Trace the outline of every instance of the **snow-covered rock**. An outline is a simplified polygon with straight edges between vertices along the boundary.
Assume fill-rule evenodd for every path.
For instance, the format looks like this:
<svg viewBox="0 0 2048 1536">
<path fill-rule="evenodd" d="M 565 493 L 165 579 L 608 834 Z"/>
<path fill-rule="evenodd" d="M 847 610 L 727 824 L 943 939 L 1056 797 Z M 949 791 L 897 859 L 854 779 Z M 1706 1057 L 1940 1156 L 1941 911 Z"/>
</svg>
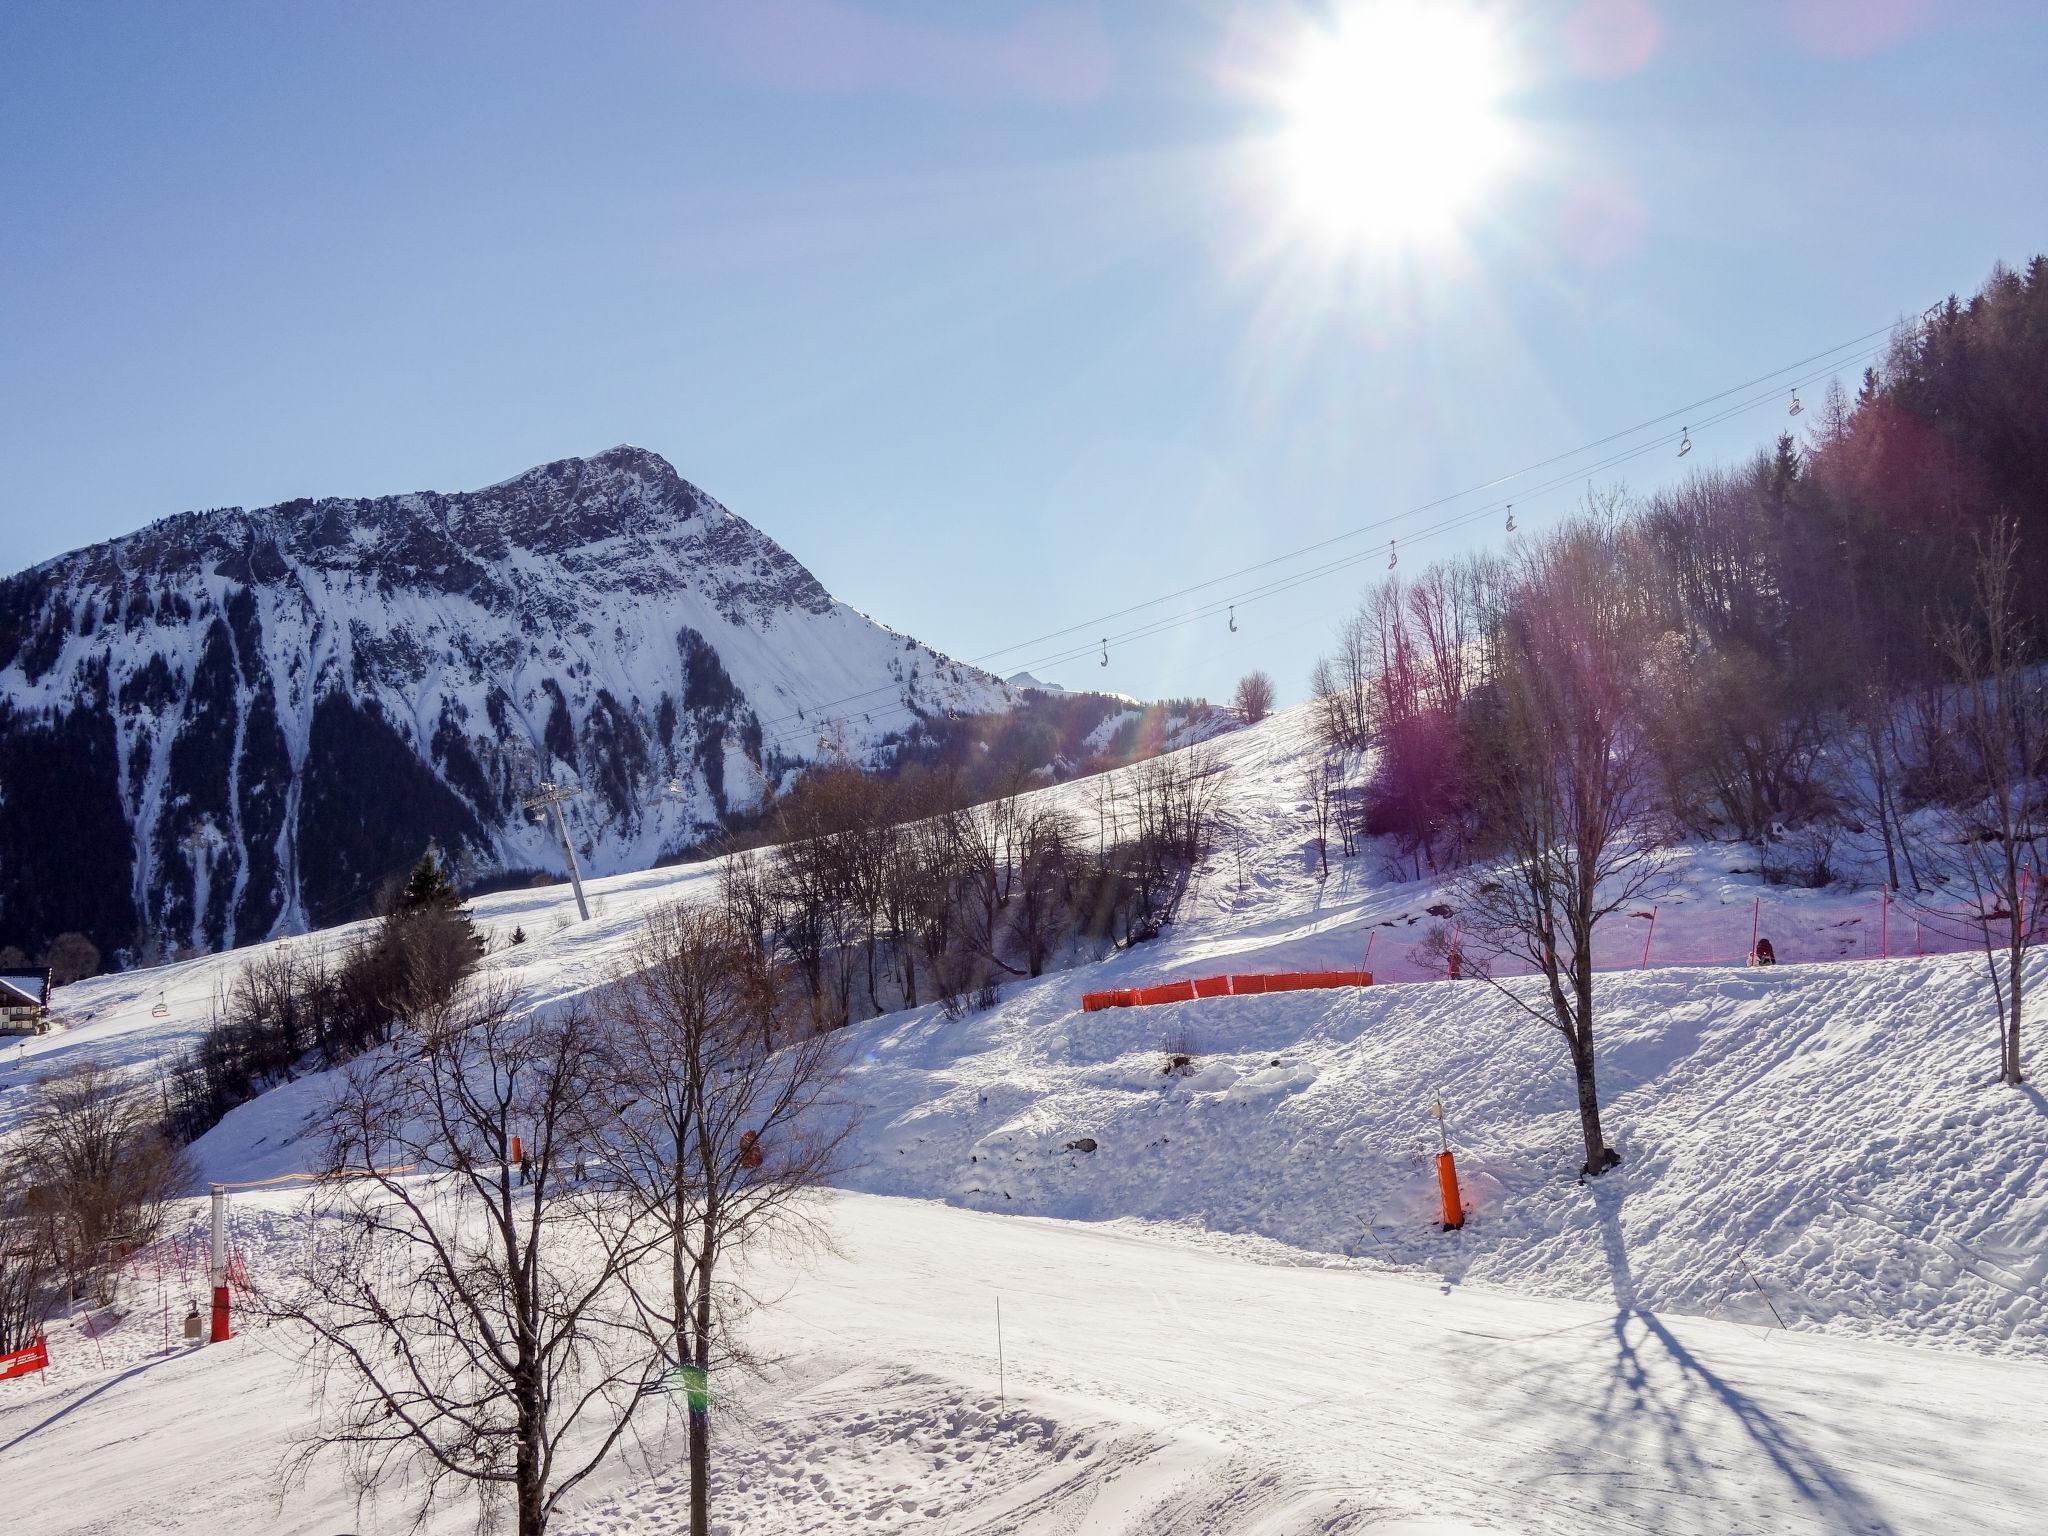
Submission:
<svg viewBox="0 0 2048 1536">
<path fill-rule="evenodd" d="M 82 928 L 104 947 L 232 944 L 350 917 L 387 875 L 434 839 L 471 879 L 519 869 L 561 870 L 560 844 L 520 807 L 540 779 L 581 785 L 568 814 L 587 870 L 601 875 L 650 866 L 756 804 L 766 783 L 821 754 L 871 760 L 931 713 L 1008 708 L 1015 690 L 837 602 L 794 557 L 651 453 L 624 445 L 589 458 L 555 461 L 478 492 L 311 500 L 187 513 L 39 565 L 0 584 L 0 939 L 35 944 L 61 929 Z"/>
</svg>

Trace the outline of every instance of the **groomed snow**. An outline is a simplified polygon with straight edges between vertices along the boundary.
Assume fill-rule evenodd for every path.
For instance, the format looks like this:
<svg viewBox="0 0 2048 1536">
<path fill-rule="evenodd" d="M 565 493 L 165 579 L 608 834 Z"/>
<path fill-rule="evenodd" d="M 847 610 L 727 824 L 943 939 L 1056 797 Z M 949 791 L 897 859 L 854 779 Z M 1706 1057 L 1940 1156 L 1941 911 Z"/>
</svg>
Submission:
<svg viewBox="0 0 2048 1536">
<path fill-rule="evenodd" d="M 1882 946 L 1874 888 L 1787 892 L 1759 887 L 1750 850 L 1701 847 L 1681 859 L 1649 966 L 1600 980 L 1604 1100 L 1623 1166 L 1585 1185 L 1562 1042 L 1482 982 L 1303 993 L 1083 1014 L 1080 993 L 1181 975 L 1358 963 L 1394 980 L 1425 974 L 1431 884 L 1391 882 L 1372 854 L 1316 880 L 1300 786 L 1307 735 L 1299 712 L 1211 744 L 1240 835 L 1204 871 L 1186 915 L 1167 937 L 1102 964 L 1009 987 L 993 1011 L 949 1023 L 930 1007 L 846 1031 L 859 1160 L 834 1203 L 846 1256 L 791 1278 L 784 1303 L 756 1325 L 786 1363 L 730 1403 L 723 1422 L 744 1480 L 720 1484 L 733 1531 L 2038 1530 L 2048 1477 L 2025 1450 L 2048 1420 L 2048 1102 L 1992 1083 L 1995 1032 L 1981 957 L 1862 959 Z M 0 1475 L 109 1458 L 84 1513 L 41 1503 L 30 1530 L 179 1529 L 139 1513 L 166 1508 L 214 1431 L 192 1420 L 202 1402 L 234 1401 L 250 1445 L 277 1446 L 307 1402 L 268 1338 L 150 1364 L 85 1401 L 116 1373 L 121 1327 L 89 1347 L 64 1325 L 49 1382 L 0 1399 Z M 523 924 L 530 940 L 487 961 L 541 1004 L 598 981 L 623 955 L 648 910 L 709 893 L 711 870 L 665 870 L 592 882 L 593 922 L 567 923 L 560 887 L 481 898 L 479 920 L 501 938 Z M 240 956 L 102 979 L 60 993 L 70 1027 L 0 1074 L 0 1129 L 35 1069 L 83 1055 L 150 1070 L 202 1025 L 206 1002 Z M 197 1147 L 211 1177 L 256 1178 L 305 1166 L 296 1140 L 324 1085 L 302 1077 L 233 1113 Z M 572 1530 L 670 1529 L 681 1485 L 659 1446 L 644 1479 L 628 1471 L 595 1491 Z M 1436 1230 L 1430 1108 L 1440 1098 L 1474 1218 L 1462 1233 Z M 334 1488 L 235 1528 L 385 1530 L 337 1513 Z M 238 1197 L 254 1263 L 263 1243 L 296 1240 L 275 1196 Z M 987 1409 L 1000 1289 L 1014 1395 L 1007 1415 Z M 1786 961 L 1767 972 L 1742 969 L 1753 907 Z M 1603 956 L 1639 962 L 1645 923 L 1617 918 Z M 254 1498 L 274 1450 L 238 1454 L 235 1485 Z M 1062 797 L 1093 826 L 1086 782 L 1043 792 Z M 1162 1046 L 1192 1047 L 1188 1074 L 1167 1074 Z M 8 1446 L 67 1400 L 66 1418 Z"/>
<path fill-rule="evenodd" d="M 756 1344 L 779 1357 L 757 1381 L 720 1388 L 717 1528 L 736 1536 L 858 1531 L 996 1536 L 1328 1536 L 1443 1536 L 1473 1532 L 2026 1532 L 2040 1529 L 2039 1425 L 2048 1419 L 2048 1375 L 2032 1364 L 1795 1334 L 1647 1309 L 1632 1288 L 1635 1252 L 1617 1223 L 1602 1229 L 1614 1298 L 1599 1302 L 1541 1300 L 1423 1278 L 1271 1263 L 1155 1230 L 993 1217 L 921 1202 L 841 1194 L 830 1203 L 844 1256 L 755 1277 L 783 1301 L 754 1325 Z M 0 1401 L 0 1449 L 11 1527 L 48 1536 L 117 1532 L 396 1532 L 406 1527 L 402 1497 L 388 1488 L 358 1512 L 331 1465 L 280 1500 L 275 1469 L 313 1413 L 282 1336 L 258 1329 L 228 1344 L 67 1371 Z M 647 1536 L 679 1529 L 687 1494 L 672 1413 L 557 1527 L 567 1536 Z M 241 1234 L 258 1269 L 292 1229 L 258 1216 L 287 1197 L 246 1200 Z M 156 1345 L 156 1318 L 138 1315 L 107 1336 L 110 1352 L 128 1331 Z M 473 1510 L 449 1510 L 430 1530 L 472 1529 Z M 996 1364 L 996 1299 L 1002 1300 L 1003 1359 Z"/>
</svg>

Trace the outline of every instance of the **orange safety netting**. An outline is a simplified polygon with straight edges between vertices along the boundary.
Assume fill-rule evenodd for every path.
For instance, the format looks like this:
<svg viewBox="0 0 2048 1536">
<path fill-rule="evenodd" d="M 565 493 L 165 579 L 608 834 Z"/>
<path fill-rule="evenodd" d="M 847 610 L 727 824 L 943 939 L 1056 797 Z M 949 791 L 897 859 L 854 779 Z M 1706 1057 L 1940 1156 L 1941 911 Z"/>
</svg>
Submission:
<svg viewBox="0 0 2048 1536">
<path fill-rule="evenodd" d="M 1087 993 L 1083 997 L 1083 1011 L 1092 1012 L 1111 1008 L 1145 1006 L 1233 995 L 1253 995 L 1271 992 L 1369 986 L 1373 981 L 1372 973 L 1362 970 L 1321 971 L 1219 976 L 1172 982 L 1149 987 L 1116 989 Z"/>
</svg>

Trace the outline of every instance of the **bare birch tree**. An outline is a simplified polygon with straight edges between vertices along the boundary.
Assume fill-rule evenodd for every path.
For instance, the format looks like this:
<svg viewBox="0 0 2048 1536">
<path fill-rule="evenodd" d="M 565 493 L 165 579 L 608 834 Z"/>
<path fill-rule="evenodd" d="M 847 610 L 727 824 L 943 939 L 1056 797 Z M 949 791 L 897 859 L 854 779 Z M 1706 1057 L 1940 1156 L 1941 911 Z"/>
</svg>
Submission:
<svg viewBox="0 0 2048 1536">
<path fill-rule="evenodd" d="M 1979 542 L 1973 587 L 1973 610 L 1966 620 L 1943 625 L 1937 637 L 1956 686 L 1953 738 L 1966 757 L 1967 798 L 1949 813 L 1956 846 L 1969 877 L 1974 916 L 1990 962 L 1995 951 L 2003 960 L 2003 978 L 1994 962 L 1992 972 L 1999 1017 L 1999 1076 L 2008 1085 L 2022 1083 L 2021 1040 L 2024 964 L 2048 910 L 2041 869 L 2042 779 L 2048 772 L 2048 697 L 2040 673 L 2041 655 L 2026 619 L 2018 571 L 2019 535 L 2011 520 L 2000 518 Z"/>
<path fill-rule="evenodd" d="M 362 1494 L 391 1483 L 414 1489 L 420 1522 L 456 1492 L 474 1489 L 487 1509 L 509 1501 L 519 1536 L 541 1536 L 562 1503 L 614 1450 L 639 1405 L 660 1393 L 662 1361 L 648 1350 L 622 1277 L 645 1249 L 644 1236 L 610 1204 L 572 1179 L 572 1149 L 590 1136 L 592 1108 L 603 1104 L 597 1033 L 590 1016 L 572 1009 L 531 1016 L 505 994 L 473 985 L 408 1020 L 392 1050 L 354 1065 L 325 1113 L 324 1177 L 311 1205 L 335 1240 L 321 1243 L 267 1300 L 272 1314 L 308 1333 L 323 1414 L 291 1463 L 297 1477 L 323 1452 L 343 1454 Z"/>
<path fill-rule="evenodd" d="M 636 1298 L 656 1353 L 687 1394 L 692 1536 L 708 1536 L 711 1453 L 710 1387 L 715 1371 L 746 1359 L 734 1326 L 753 1304 L 735 1266 L 743 1249 L 765 1242 L 824 1243 L 826 1235 L 807 1196 L 836 1170 L 850 1123 L 831 1098 L 840 1072 L 835 1039 L 811 1029 L 807 1011 L 793 1007 L 786 982 L 719 913 L 677 905 L 652 916 L 632 957 L 632 970 L 606 990 L 608 1095 L 615 1101 L 596 1154 L 601 1175 L 655 1236 L 652 1262 L 634 1269 Z"/>
<path fill-rule="evenodd" d="M 1621 534 L 1595 523 L 1567 530 L 1531 557 L 1493 648 L 1490 689 L 1479 705 L 1490 713 L 1472 776 L 1483 836 L 1491 840 L 1499 860 L 1471 867 L 1456 882 L 1464 953 L 1526 960 L 1543 980 L 1548 1008 L 1535 1012 L 1562 1035 L 1573 1065 L 1587 1174 L 1596 1176 L 1620 1160 L 1603 1137 L 1596 1075 L 1594 941 L 1602 920 L 1651 896 L 1664 875 L 1649 755 L 1631 707 L 1632 684 L 1642 663 L 1642 631 L 1630 607 L 1629 584 L 1616 572 Z"/>
</svg>

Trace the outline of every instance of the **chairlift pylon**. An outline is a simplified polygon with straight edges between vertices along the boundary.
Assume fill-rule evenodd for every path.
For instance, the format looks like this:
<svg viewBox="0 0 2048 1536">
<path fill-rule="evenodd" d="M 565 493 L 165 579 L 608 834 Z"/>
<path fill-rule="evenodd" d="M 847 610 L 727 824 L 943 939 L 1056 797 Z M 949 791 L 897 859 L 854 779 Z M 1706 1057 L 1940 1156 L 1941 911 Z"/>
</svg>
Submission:
<svg viewBox="0 0 2048 1536">
<path fill-rule="evenodd" d="M 1677 456 L 1682 458 L 1692 451 L 1692 445 L 1689 438 L 1689 427 L 1682 429 L 1682 439 L 1677 451 Z"/>
</svg>

